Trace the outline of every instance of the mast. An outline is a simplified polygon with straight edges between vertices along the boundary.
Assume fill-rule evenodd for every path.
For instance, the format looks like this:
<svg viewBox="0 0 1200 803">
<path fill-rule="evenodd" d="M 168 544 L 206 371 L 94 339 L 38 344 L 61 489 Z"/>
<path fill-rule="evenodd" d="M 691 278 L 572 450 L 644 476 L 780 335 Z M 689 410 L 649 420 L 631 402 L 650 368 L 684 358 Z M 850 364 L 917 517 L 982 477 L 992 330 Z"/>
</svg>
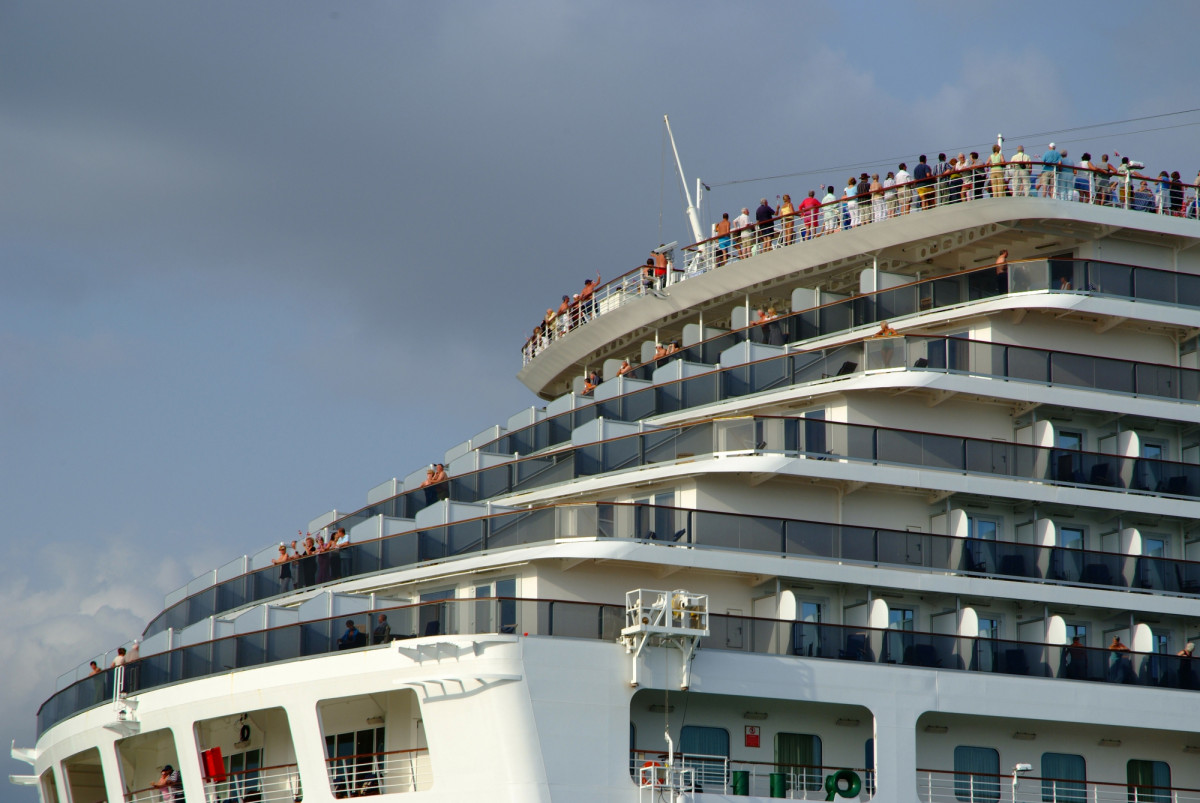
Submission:
<svg viewBox="0 0 1200 803">
<path fill-rule="evenodd" d="M 703 233 L 699 220 L 698 211 L 693 202 L 683 171 L 675 141 L 671 129 L 668 116 L 664 114 L 664 120 L 667 132 L 676 162 L 677 172 L 680 179 L 687 204 L 686 214 L 692 230 L 693 242 L 699 242 L 707 239 L 707 235 Z"/>
</svg>

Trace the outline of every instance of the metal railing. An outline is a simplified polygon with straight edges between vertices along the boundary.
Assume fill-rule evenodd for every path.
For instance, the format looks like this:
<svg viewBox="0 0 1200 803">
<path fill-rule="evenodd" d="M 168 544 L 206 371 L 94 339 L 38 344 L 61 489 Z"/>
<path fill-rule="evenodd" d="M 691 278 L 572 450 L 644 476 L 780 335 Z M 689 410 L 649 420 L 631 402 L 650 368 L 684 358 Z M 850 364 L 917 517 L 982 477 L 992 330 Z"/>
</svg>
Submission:
<svg viewBox="0 0 1200 803">
<path fill-rule="evenodd" d="M 354 755 L 330 758 L 326 760 L 329 783 L 336 797 L 358 797 L 407 792 L 426 791 L 433 787 L 433 773 L 427 748 L 415 749 Z"/>
<path fill-rule="evenodd" d="M 709 614 L 710 635 L 700 641 L 701 648 L 752 653 L 1051 678 L 1192 690 L 1200 689 L 1189 657 L 1127 652 L 1118 653 L 1066 645 L 984 639 L 907 631 Z M 502 598 L 486 599 L 450 599 L 362 612 L 365 618 L 387 613 L 395 642 L 420 637 L 500 633 L 616 641 L 624 624 L 625 606 L 567 600 Z M 140 659 L 133 695 L 175 683 L 299 658 L 337 653 L 345 615 L 287 625 L 190 645 Z M 38 736 L 60 721 L 95 706 L 90 697 L 94 677 L 85 679 L 53 695 L 38 709 Z M 356 649 L 382 649 L 388 645 L 374 645 Z"/>
<path fill-rule="evenodd" d="M 1200 800 L 1200 790 L 1187 788 L 1040 777 L 1022 773 L 1005 775 L 925 769 L 918 769 L 918 799 L 924 803 L 1196 803 Z"/>
<path fill-rule="evenodd" d="M 673 766 L 691 770 L 695 779 L 693 791 L 714 794 L 762 797 L 783 797 L 802 800 L 826 800 L 828 778 L 838 773 L 853 772 L 860 781 L 860 793 L 852 799 L 870 800 L 875 790 L 875 770 L 859 768 L 749 761 L 729 758 L 723 755 L 675 753 Z M 663 751 L 636 749 L 630 751 L 630 772 L 635 781 L 641 784 L 656 771 L 664 776 L 667 754 Z"/>
<path fill-rule="evenodd" d="M 1200 218 L 1197 186 L 1180 183 L 1178 192 L 1156 180 L 1139 176 L 1126 182 L 1125 177 L 1103 171 L 1026 162 L 1037 174 L 1031 178 L 1009 162 L 1001 185 L 993 185 L 986 165 L 958 171 L 958 180 L 948 174 L 925 181 L 910 181 L 874 194 L 835 199 L 808 210 L 795 212 L 789 219 L 773 218 L 771 237 L 759 236 L 757 224 L 741 231 L 753 231 L 750 249 L 740 249 L 737 231 L 732 236 L 732 244 L 718 236 L 684 247 L 685 267 L 678 271 L 672 266 L 663 279 L 646 278 L 643 265 L 595 289 L 591 306 L 585 310 L 576 305 L 553 326 L 539 325 L 522 348 L 523 365 L 532 361 L 542 349 L 589 321 L 679 281 L 683 281 L 769 250 L 802 246 L 810 240 L 942 206 L 992 199 L 993 189 L 1001 192 L 998 198 L 1029 196 L 1064 202 L 1120 208 L 1192 219 Z M 920 194 L 922 189 L 931 190 L 923 199 Z"/>
<path fill-rule="evenodd" d="M 261 803 L 293 803 L 304 798 L 297 764 L 286 764 L 228 773 L 222 780 L 205 780 L 204 791 L 206 803 L 223 803 L 230 800 L 239 801 L 257 800 Z"/>
<path fill-rule="evenodd" d="M 806 418 L 749 417 L 700 421 L 546 453 L 450 478 L 446 488 L 449 500 L 471 503 L 618 470 L 724 453 L 780 453 L 826 460 L 835 459 L 1027 479 L 1117 491 L 1200 498 L 1200 465 L 1114 454 L 1061 449 Z M 650 397 L 656 404 L 680 406 L 721 395 L 724 380 L 736 391 L 780 383 L 814 381 L 838 363 L 966 373 L 979 365 L 981 375 L 1171 398 L 1200 393 L 1200 371 L 951 338 L 890 338 L 858 344 L 860 351 L 789 355 L 765 365 L 753 364 L 686 380 L 672 389 L 648 388 L 641 394 L 663 390 L 669 395 Z M 478 521 L 409 532 L 345 547 L 337 553 L 341 578 L 497 547 L 551 540 L 556 536 L 535 510 L 490 519 L 503 526 L 503 536 Z M 162 611 L 147 627 L 147 635 L 169 627 L 180 629 L 221 611 L 286 593 L 277 567 L 267 567 L 211 586 Z M 380 515 L 408 519 L 429 503 L 421 488 L 370 506 L 340 520 L 344 527 Z M 579 427 L 581 417 L 543 422 L 546 441 L 570 437 L 568 423 Z M 622 407 L 606 408 L 619 420 Z M 600 411 L 593 407 L 585 414 L 597 417 Z"/>
</svg>

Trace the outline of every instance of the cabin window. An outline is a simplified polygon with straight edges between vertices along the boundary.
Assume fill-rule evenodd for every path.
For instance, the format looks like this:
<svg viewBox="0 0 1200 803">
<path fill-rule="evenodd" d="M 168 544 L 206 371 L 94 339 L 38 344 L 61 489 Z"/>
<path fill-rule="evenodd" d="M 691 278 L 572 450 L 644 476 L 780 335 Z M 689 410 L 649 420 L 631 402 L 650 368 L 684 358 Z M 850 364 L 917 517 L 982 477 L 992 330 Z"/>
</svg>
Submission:
<svg viewBox="0 0 1200 803">
<path fill-rule="evenodd" d="M 1044 803 L 1083 803 L 1086 799 L 1086 771 L 1084 757 L 1077 755 L 1046 752 L 1042 754 L 1041 761 L 1042 789 L 1042 799 Z"/>
<path fill-rule="evenodd" d="M 419 636 L 437 636 L 453 632 L 452 621 L 454 612 L 457 610 L 451 602 L 446 601 L 455 599 L 455 588 L 427 592 L 420 595 L 420 603 L 434 603 L 438 602 L 442 604 L 429 604 L 421 605 L 419 609 Z"/>
<path fill-rule="evenodd" d="M 475 587 L 475 633 L 515 633 L 517 629 L 517 583 L 516 578 L 508 578 Z"/>
<path fill-rule="evenodd" d="M 331 783 L 335 797 L 358 796 L 358 792 L 365 788 L 378 788 L 381 767 L 378 762 L 385 750 L 385 728 L 380 727 L 325 736 L 326 750 Z"/>
<path fill-rule="evenodd" d="M 956 799 L 968 803 L 988 803 L 999 800 L 1000 794 L 998 751 L 992 748 L 968 746 L 957 746 L 954 751 L 954 782 Z"/>
<path fill-rule="evenodd" d="M 261 795 L 262 748 L 233 754 L 223 757 L 227 781 L 216 790 L 216 797 L 221 800 L 230 799 L 248 799 L 256 794 Z"/>
<path fill-rule="evenodd" d="M 726 763 L 729 756 L 730 745 L 728 731 L 723 728 L 700 726 L 682 726 L 680 737 L 680 750 L 684 757 L 685 764 L 695 770 L 697 784 L 703 788 L 724 788 L 726 781 L 724 776 Z"/>
<path fill-rule="evenodd" d="M 823 782 L 821 738 L 815 735 L 791 733 L 777 733 L 775 741 L 775 758 L 777 766 L 776 771 L 787 774 L 794 777 L 794 789 L 810 791 L 820 791 Z"/>
<path fill-rule="evenodd" d="M 1130 803 L 1169 803 L 1171 796 L 1171 785 L 1170 766 L 1165 762 L 1152 760 L 1130 759 L 1127 764 L 1127 798 Z"/>
</svg>

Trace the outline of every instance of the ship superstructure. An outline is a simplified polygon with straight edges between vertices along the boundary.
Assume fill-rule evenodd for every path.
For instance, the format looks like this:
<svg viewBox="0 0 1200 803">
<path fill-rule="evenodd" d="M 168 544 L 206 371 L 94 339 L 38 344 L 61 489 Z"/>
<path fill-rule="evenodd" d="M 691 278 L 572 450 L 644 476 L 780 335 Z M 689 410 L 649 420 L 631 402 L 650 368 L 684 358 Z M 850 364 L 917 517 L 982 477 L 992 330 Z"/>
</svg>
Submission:
<svg viewBox="0 0 1200 803">
<path fill-rule="evenodd" d="M 348 545 L 278 567 L 273 548 L 214 569 L 168 597 L 127 666 L 90 676 L 81 667 L 38 711 L 38 745 L 22 752 L 45 803 L 161 800 L 164 765 L 179 773 L 181 800 L 319 801 L 378 794 L 405 800 L 613 801 L 757 798 L 965 801 L 1200 800 L 1200 736 L 1188 715 L 1200 687 L 1189 646 L 1200 634 L 1200 360 L 1200 223 L 1187 207 L 1135 208 L 1120 179 L 1086 174 L 1040 195 L 996 196 L 935 183 L 933 203 L 881 196 L 882 212 L 851 218 L 844 202 L 777 223 L 770 240 L 754 233 L 744 254 L 715 238 L 664 255 L 663 271 L 637 270 L 607 285 L 526 343 L 520 379 L 545 400 L 446 451 L 447 481 L 424 486 L 425 468 L 369 490 L 363 509 L 317 516 L 311 531 L 348 530 Z"/>
</svg>

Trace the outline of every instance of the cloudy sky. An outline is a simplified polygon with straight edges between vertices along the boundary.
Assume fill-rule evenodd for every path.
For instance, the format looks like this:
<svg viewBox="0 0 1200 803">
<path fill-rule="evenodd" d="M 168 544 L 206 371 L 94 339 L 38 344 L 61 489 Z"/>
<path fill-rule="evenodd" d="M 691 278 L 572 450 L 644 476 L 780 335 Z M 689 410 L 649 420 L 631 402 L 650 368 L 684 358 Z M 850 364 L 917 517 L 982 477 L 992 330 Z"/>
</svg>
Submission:
<svg viewBox="0 0 1200 803">
<path fill-rule="evenodd" d="M 661 241 L 686 240 L 678 180 L 664 150 L 662 114 L 669 113 L 690 183 L 700 176 L 713 188 L 702 211 L 706 223 L 759 199 L 845 180 L 849 166 L 892 166 L 925 151 L 983 149 L 999 133 L 1039 154 L 1051 137 L 1079 153 L 1119 151 L 1191 178 L 1200 166 L 1196 132 L 1200 105 L 1186 55 L 1200 16 L 1195 0 L 1151 2 L 792 2 L 741 7 L 731 2 L 321 2 L 0 0 L 0 482 L 9 559 L 0 565 L 0 656 L 7 671 L 0 693 L 0 742 L 33 745 L 35 711 L 60 674 L 137 634 L 167 593 L 201 572 L 294 533 L 323 510 L 359 508 L 369 487 L 438 459 L 446 448 L 538 401 L 515 380 L 523 338 L 548 304 L 598 272 L 608 279 L 636 265 Z M 7 789 L 0 799 L 33 801 L 30 790 Z M 29 771 L 6 757 L 8 773 Z"/>
</svg>

